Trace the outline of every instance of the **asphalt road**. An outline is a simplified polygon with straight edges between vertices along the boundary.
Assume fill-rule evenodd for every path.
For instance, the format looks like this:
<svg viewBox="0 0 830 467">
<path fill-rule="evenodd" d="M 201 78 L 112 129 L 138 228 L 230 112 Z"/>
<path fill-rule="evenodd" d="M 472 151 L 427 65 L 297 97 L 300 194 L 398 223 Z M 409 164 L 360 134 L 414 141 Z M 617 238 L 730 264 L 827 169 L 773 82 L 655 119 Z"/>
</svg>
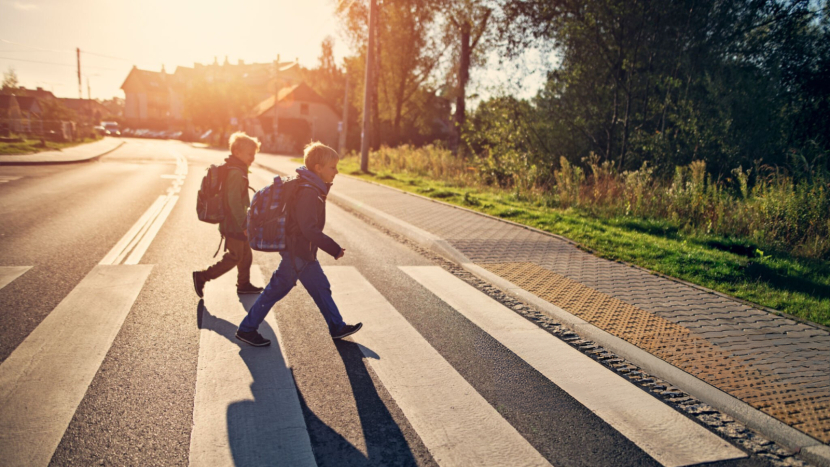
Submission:
<svg viewBox="0 0 830 467">
<path fill-rule="evenodd" d="M 0 363 L 6 360 L 98 263 L 169 186 L 176 167 L 175 154 L 185 157 L 189 167 L 177 203 L 139 262 L 153 267 L 51 456 L 51 465 L 189 465 L 200 347 L 199 300 L 192 289 L 191 272 L 211 264 L 220 239 L 216 227 L 198 222 L 194 212 L 196 193 L 206 166 L 223 161 L 226 152 L 193 148 L 180 142 L 129 140 L 125 146 L 93 163 L 57 166 L 0 167 L 0 174 L 11 181 L 0 184 L 0 266 L 32 266 L 27 272 L 0 290 Z M 661 465 L 655 459 L 500 343 L 404 272 L 398 266 L 435 266 L 430 260 L 330 203 L 326 231 L 348 250 L 339 262 L 321 252 L 322 267 L 353 266 L 406 320 L 543 458 L 555 466 L 612 466 Z M 316 464 L 323 466 L 408 465 L 464 465 L 436 458 L 366 359 L 356 338 L 333 343 L 313 302 L 300 285 L 272 310 L 282 337 Z M 254 264 L 266 279 L 278 265 L 279 255 L 254 252 Z M 250 185 L 258 189 L 268 183 L 273 174 L 254 167 Z M 758 457 L 722 461 L 707 465 L 766 465 Z M 256 416 L 249 411 L 238 416 Z"/>
</svg>

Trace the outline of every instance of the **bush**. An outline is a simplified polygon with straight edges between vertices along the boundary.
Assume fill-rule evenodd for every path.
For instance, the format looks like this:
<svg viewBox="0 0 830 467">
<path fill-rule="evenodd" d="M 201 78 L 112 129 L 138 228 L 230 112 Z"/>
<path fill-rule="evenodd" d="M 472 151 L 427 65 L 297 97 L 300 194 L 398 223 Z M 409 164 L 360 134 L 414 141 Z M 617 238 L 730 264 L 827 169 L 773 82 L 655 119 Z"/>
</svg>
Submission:
<svg viewBox="0 0 830 467">
<path fill-rule="evenodd" d="M 828 260 L 830 255 L 830 175 L 821 163 L 799 162 L 800 172 L 793 174 L 783 168 L 765 167 L 745 170 L 739 166 L 727 180 L 713 180 L 704 161 L 694 161 L 688 165 L 675 167 L 672 180 L 660 180 L 654 176 L 654 169 L 645 162 L 640 169 L 619 173 L 610 161 L 601 162 L 595 154 L 583 160 L 588 171 L 562 156 L 550 182 L 542 175 L 544 171 L 520 151 L 510 150 L 497 158 L 491 154 L 477 159 L 466 159 L 453 156 L 449 150 L 437 145 L 421 147 L 382 148 L 370 156 L 375 171 L 409 174 L 482 190 L 509 190 L 516 198 L 529 200 L 554 208 L 577 208 L 589 214 L 602 217 L 626 216 L 635 219 L 669 221 L 677 228 L 688 232 L 744 239 L 765 249 L 786 251 L 798 256 Z M 472 206 L 479 202 L 466 193 L 463 202 Z M 427 193 L 431 197 L 446 197 L 448 192 Z M 506 218 L 516 214 L 506 213 Z"/>
</svg>

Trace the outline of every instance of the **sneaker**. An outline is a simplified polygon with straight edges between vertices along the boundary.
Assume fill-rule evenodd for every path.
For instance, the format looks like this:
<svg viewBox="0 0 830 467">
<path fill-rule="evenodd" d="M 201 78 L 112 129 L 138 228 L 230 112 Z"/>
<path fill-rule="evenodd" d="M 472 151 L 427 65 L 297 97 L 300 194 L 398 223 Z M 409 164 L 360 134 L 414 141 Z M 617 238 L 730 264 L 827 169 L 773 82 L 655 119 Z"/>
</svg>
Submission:
<svg viewBox="0 0 830 467">
<path fill-rule="evenodd" d="M 204 287 L 206 282 L 202 275 L 202 273 L 198 271 L 194 271 L 192 274 L 194 286 L 196 292 L 199 298 L 203 298 Z"/>
<path fill-rule="evenodd" d="M 260 287 L 257 287 L 250 283 L 242 286 L 237 286 L 237 294 L 260 294 L 264 289 Z"/>
<path fill-rule="evenodd" d="M 362 323 L 358 323 L 354 325 L 346 325 L 339 331 L 331 335 L 333 339 L 341 339 L 351 335 L 359 331 L 362 327 Z"/>
<path fill-rule="evenodd" d="M 246 332 L 239 330 L 236 331 L 235 337 L 239 340 L 253 346 L 259 347 L 266 346 L 270 345 L 271 341 L 262 337 L 257 331 Z"/>
</svg>

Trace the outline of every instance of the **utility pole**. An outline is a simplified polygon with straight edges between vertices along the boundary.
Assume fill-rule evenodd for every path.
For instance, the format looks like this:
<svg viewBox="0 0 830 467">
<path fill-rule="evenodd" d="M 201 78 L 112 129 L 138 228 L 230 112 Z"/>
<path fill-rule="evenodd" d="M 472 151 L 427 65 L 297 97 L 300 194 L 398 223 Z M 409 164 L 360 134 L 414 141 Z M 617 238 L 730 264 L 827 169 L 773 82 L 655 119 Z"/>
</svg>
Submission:
<svg viewBox="0 0 830 467">
<path fill-rule="evenodd" d="M 82 81 L 81 76 L 80 55 L 80 49 L 76 47 L 77 63 L 77 69 L 78 85 L 79 99 L 82 99 Z"/>
<path fill-rule="evenodd" d="M 348 127 L 348 103 L 349 77 L 348 70 L 346 70 L 346 80 L 344 98 L 342 117 L 341 127 L 341 131 L 339 139 L 339 150 L 341 157 L 345 154 L 346 148 L 346 135 Z"/>
<path fill-rule="evenodd" d="M 374 43 L 375 37 L 374 18 L 376 14 L 376 0 L 370 0 L 370 6 L 368 23 L 369 29 L 369 34 L 365 67 L 365 77 L 363 115 L 363 122 L 361 138 L 361 172 L 368 173 L 368 153 L 370 142 L 370 127 L 371 101 L 371 91 L 373 88 L 373 75 Z"/>
<path fill-rule="evenodd" d="M 87 84 L 88 96 L 88 100 L 91 100 L 91 90 L 89 77 L 87 77 Z"/>
<path fill-rule="evenodd" d="M 279 88 L 278 83 L 280 67 L 280 55 L 278 54 L 275 64 L 274 95 L 274 105 L 273 124 L 274 146 L 274 151 L 278 151 L 278 110 Z"/>
</svg>

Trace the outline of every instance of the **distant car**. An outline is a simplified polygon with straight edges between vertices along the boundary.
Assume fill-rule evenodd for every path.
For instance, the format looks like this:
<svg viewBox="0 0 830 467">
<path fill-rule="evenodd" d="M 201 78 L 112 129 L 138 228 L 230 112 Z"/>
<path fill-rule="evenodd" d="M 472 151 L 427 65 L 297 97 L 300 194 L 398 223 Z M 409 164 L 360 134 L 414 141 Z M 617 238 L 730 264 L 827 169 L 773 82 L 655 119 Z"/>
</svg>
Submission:
<svg viewBox="0 0 830 467">
<path fill-rule="evenodd" d="M 100 125 L 98 126 L 93 127 L 93 131 L 97 134 L 103 136 L 107 135 L 107 131 L 106 128 Z"/>
<path fill-rule="evenodd" d="M 110 136 L 122 136 L 117 122 L 102 122 L 101 124 L 105 130 L 105 135 Z"/>
</svg>

